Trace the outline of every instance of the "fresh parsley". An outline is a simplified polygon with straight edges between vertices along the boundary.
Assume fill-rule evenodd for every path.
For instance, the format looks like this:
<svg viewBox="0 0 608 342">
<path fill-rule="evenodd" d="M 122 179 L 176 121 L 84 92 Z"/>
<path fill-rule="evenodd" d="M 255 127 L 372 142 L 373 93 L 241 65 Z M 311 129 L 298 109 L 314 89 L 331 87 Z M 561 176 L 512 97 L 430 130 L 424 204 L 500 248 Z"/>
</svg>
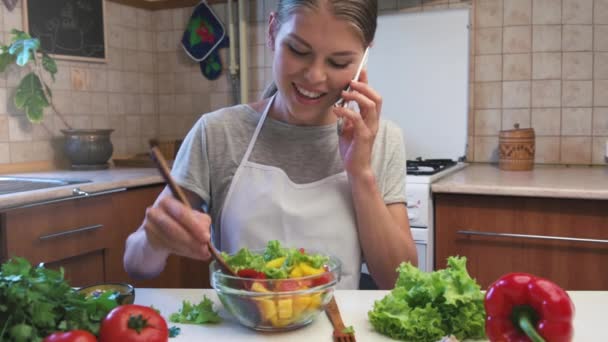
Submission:
<svg viewBox="0 0 608 342">
<path fill-rule="evenodd" d="M 182 303 L 182 308 L 176 313 L 172 313 L 169 318 L 170 321 L 174 323 L 200 324 L 213 323 L 218 323 L 222 321 L 221 317 L 219 315 L 213 308 L 213 303 L 207 296 L 203 296 L 203 300 L 198 304 L 194 305 L 185 299 Z"/>
<path fill-rule="evenodd" d="M 79 329 L 86 330 L 97 335 L 99 331 L 100 323 L 109 311 L 118 305 L 116 301 L 116 294 L 107 292 L 98 297 L 86 297 L 73 289 L 65 280 L 63 269 L 57 271 L 45 268 L 43 264 L 35 267 L 23 258 L 14 258 L 1 265 L 0 271 L 0 323 L 0 341 L 31 341 L 38 342 L 53 332 Z"/>
<path fill-rule="evenodd" d="M 354 328 L 352 325 L 351 326 L 345 327 L 342 331 L 343 333 L 348 334 L 353 334 L 355 333 Z"/>
</svg>

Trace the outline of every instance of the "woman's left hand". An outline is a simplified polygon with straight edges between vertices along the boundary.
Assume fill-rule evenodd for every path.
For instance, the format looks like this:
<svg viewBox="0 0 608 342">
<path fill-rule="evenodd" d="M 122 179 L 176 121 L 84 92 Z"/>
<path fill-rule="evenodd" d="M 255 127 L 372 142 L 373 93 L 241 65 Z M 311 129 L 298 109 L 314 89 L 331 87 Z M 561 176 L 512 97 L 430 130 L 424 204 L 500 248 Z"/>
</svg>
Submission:
<svg viewBox="0 0 608 342">
<path fill-rule="evenodd" d="M 359 81 L 350 81 L 351 92 L 342 91 L 342 97 L 346 102 L 355 101 L 360 109 L 359 113 L 346 107 L 334 107 L 333 111 L 336 116 L 343 119 L 342 133 L 339 139 L 339 146 L 344 165 L 345 170 L 349 176 L 355 177 L 371 173 L 371 155 L 374 142 L 379 126 L 379 119 L 382 103 L 382 98 L 368 83 L 367 70 L 362 70 Z"/>
</svg>

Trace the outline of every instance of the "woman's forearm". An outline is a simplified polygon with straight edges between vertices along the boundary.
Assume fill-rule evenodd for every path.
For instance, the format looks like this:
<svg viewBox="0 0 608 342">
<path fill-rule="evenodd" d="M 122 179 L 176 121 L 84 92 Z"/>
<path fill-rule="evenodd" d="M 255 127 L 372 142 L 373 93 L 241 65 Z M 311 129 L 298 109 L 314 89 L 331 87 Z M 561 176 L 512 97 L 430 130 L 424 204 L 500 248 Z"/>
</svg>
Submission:
<svg viewBox="0 0 608 342">
<path fill-rule="evenodd" d="M 148 242 L 144 229 L 141 226 L 137 231 L 131 234 L 127 239 L 125 252 L 123 260 L 124 267 L 127 273 L 134 279 L 147 279 L 152 278 L 161 273 L 165 266 L 169 253 L 165 251 L 153 248 Z"/>
<path fill-rule="evenodd" d="M 396 204 L 394 209 L 389 209 L 385 203 L 378 189 L 374 176 L 371 172 L 364 176 L 350 180 L 354 206 L 356 214 L 359 238 L 366 262 L 371 274 L 379 287 L 385 289 L 393 288 L 397 276 L 396 269 L 401 262 L 410 261 L 417 265 L 417 256 L 414 242 L 411 235 L 405 205 Z"/>
</svg>

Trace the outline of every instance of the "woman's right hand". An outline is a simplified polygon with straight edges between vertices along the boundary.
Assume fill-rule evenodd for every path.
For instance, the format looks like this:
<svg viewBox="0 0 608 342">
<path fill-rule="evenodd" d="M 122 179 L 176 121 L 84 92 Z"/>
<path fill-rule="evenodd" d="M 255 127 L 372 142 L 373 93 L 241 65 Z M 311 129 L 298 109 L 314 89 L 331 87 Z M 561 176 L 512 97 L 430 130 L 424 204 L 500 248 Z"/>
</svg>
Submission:
<svg viewBox="0 0 608 342">
<path fill-rule="evenodd" d="M 166 188 L 157 199 L 153 206 L 147 208 L 142 226 L 146 234 L 147 239 L 152 248 L 157 249 L 164 250 L 170 253 L 188 257 L 195 259 L 208 260 L 211 255 L 208 246 L 211 237 L 210 232 L 211 220 L 210 216 L 204 213 L 194 210 L 189 206 L 182 203 L 173 197 Z M 194 196 L 190 192 L 188 197 Z"/>
</svg>

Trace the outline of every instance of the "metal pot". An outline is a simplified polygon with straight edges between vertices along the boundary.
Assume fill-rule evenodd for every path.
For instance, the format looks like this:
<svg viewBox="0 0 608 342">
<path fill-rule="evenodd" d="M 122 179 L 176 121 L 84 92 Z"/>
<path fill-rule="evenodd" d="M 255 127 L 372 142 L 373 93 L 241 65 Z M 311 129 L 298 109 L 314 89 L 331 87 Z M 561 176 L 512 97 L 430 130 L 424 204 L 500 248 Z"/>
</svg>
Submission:
<svg viewBox="0 0 608 342">
<path fill-rule="evenodd" d="M 69 129 L 60 131 L 65 135 L 64 151 L 71 164 L 71 169 L 86 170 L 103 169 L 108 168 L 108 161 L 113 152 L 113 146 L 110 139 L 110 134 L 115 130 L 111 129 Z"/>
</svg>

